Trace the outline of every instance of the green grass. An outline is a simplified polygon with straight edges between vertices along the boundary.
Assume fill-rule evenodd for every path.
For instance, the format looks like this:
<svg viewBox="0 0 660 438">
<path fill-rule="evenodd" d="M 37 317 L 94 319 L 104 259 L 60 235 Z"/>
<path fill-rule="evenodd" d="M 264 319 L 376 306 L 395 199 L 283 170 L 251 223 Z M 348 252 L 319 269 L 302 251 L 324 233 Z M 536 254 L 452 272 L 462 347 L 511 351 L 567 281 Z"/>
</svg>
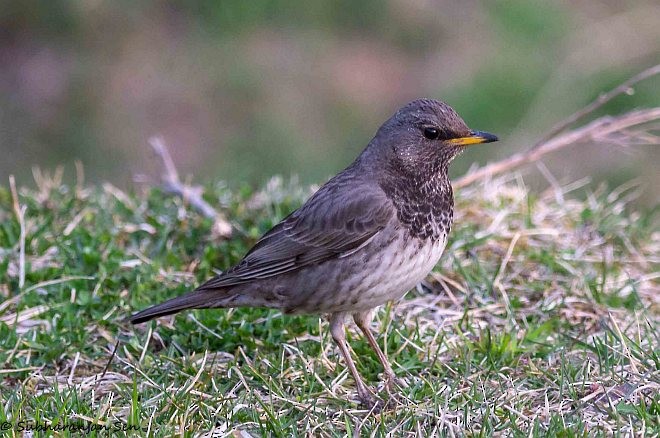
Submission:
<svg viewBox="0 0 660 438">
<path fill-rule="evenodd" d="M 429 278 L 401 302 L 381 308 L 372 326 L 405 386 L 388 392 L 380 382 L 381 366 L 366 342 L 352 326 L 348 336 L 360 372 L 387 403 L 382 413 L 369 412 L 357 405 L 355 388 L 323 321 L 316 316 L 284 316 L 275 310 L 245 309 L 193 311 L 133 328 L 126 320 L 132 312 L 188 290 L 238 260 L 261 234 L 305 200 L 311 190 L 276 180 L 258 192 L 245 188 L 232 192 L 220 184 L 206 191 L 207 199 L 226 213 L 237 231 L 229 242 L 213 238 L 212 221 L 200 217 L 182 202 L 153 189 L 130 195 L 110 186 L 87 188 L 64 186 L 55 178 L 44 178 L 36 190 L 20 189 L 18 201 L 25 211 L 24 281 L 21 275 L 21 230 L 9 188 L 0 187 L 0 372 L 1 425 L 9 434 L 22 435 L 19 425 L 87 426 L 90 436 L 107 436 L 106 428 L 117 435 L 190 436 L 213 431 L 219 436 L 240 432 L 254 436 L 436 435 L 527 436 L 656 435 L 660 433 L 659 236 L 656 216 L 630 209 L 626 204 L 632 192 L 582 189 L 582 197 L 550 192 L 533 195 L 510 181 L 498 180 L 464 189 L 458 194 L 456 223 L 445 255 Z M 68 428 L 62 435 L 77 435 Z"/>
</svg>

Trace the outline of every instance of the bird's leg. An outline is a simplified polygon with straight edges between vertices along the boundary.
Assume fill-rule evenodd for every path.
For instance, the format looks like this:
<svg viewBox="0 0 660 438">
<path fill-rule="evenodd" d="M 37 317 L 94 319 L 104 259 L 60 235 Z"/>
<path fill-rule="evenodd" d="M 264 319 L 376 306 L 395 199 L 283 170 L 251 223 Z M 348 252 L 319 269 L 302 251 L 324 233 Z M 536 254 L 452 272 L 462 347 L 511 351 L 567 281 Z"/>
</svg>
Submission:
<svg viewBox="0 0 660 438">
<path fill-rule="evenodd" d="M 376 402 L 374 397 L 362 380 L 353 361 L 347 346 L 344 322 L 346 314 L 342 312 L 331 314 L 330 321 L 330 331 L 333 338 L 338 346 L 343 357 L 356 383 L 356 387 L 360 401 L 371 409 Z"/>
<path fill-rule="evenodd" d="M 385 380 L 387 384 L 398 381 L 392 368 L 386 356 L 381 349 L 378 344 L 369 326 L 372 319 L 372 310 L 368 311 L 353 313 L 353 318 L 356 324 L 363 333 L 373 350 L 375 350 L 379 360 L 384 368 Z"/>
</svg>

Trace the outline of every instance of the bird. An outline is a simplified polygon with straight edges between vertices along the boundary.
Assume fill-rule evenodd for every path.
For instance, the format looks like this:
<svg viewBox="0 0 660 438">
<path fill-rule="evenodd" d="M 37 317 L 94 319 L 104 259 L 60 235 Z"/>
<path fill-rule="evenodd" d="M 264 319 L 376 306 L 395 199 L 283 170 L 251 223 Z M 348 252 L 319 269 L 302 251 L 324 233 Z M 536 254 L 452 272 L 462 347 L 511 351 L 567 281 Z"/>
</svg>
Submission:
<svg viewBox="0 0 660 438">
<path fill-rule="evenodd" d="M 497 136 L 486 132 L 471 130 L 453 108 L 439 100 L 424 98 L 408 102 L 382 124 L 366 147 L 350 165 L 325 183 L 303 204 L 262 236 L 239 263 L 207 281 L 192 291 L 136 313 L 129 319 L 134 325 L 189 309 L 251 307 L 280 309 L 285 314 L 327 314 L 330 333 L 354 380 L 359 402 L 371 407 L 379 401 L 362 379 L 351 356 L 346 339 L 345 325 L 351 316 L 382 364 L 385 382 L 396 381 L 395 372 L 370 329 L 374 309 L 386 303 L 398 300 L 425 278 L 438 262 L 444 250 L 453 220 L 454 206 L 453 192 L 448 173 L 449 164 L 470 145 L 498 141 Z"/>
</svg>

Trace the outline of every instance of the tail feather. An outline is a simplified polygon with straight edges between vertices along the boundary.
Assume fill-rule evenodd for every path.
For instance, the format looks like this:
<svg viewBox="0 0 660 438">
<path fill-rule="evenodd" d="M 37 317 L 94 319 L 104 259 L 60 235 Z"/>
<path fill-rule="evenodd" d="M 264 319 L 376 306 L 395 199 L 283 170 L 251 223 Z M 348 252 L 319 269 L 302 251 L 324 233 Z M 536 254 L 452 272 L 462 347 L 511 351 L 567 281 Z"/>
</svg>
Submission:
<svg viewBox="0 0 660 438">
<path fill-rule="evenodd" d="M 219 300 L 219 290 L 197 290 L 169 300 L 141 311 L 131 316 L 129 321 L 133 324 L 139 324 L 150 320 L 156 318 L 177 313 L 183 310 L 216 307 L 223 307 L 221 300 Z"/>
</svg>

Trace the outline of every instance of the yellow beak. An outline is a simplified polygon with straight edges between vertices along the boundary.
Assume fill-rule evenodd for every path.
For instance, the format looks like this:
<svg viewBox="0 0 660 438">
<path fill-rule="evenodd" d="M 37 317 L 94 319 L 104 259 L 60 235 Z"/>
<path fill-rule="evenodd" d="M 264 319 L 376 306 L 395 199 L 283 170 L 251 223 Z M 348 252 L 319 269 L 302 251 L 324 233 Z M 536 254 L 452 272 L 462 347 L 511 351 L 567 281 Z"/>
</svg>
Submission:
<svg viewBox="0 0 660 438">
<path fill-rule="evenodd" d="M 450 143 L 459 146 L 469 146 L 467 145 L 486 143 L 498 141 L 498 137 L 492 134 L 486 132 L 480 131 L 471 131 L 469 136 L 450 139 L 446 141 Z"/>
</svg>

